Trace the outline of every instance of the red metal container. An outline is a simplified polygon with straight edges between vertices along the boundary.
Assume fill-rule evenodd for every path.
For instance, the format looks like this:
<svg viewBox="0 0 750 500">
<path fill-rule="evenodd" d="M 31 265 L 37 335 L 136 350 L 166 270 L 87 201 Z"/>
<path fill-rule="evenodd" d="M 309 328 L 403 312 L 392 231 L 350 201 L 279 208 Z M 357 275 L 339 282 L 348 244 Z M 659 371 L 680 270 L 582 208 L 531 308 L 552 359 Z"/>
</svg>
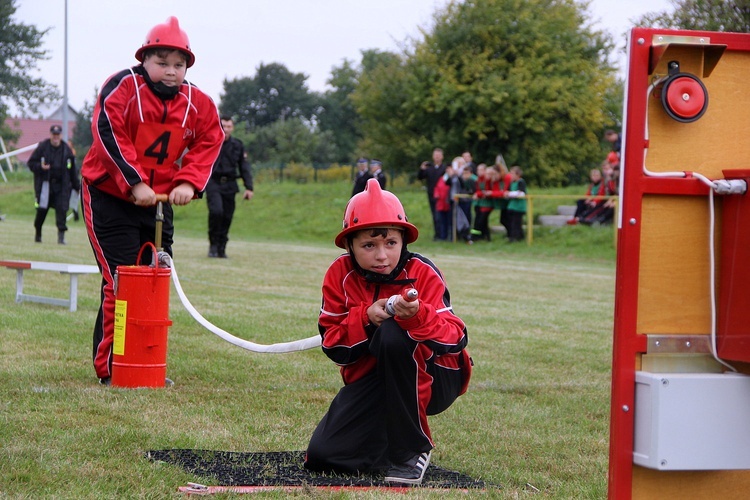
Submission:
<svg viewBox="0 0 750 500">
<path fill-rule="evenodd" d="M 115 326 L 111 386 L 133 388 L 146 387 L 164 387 L 166 378 L 166 366 L 168 327 L 172 324 L 168 317 L 171 269 L 145 266 L 118 266 L 116 277 L 116 291 Z"/>
</svg>

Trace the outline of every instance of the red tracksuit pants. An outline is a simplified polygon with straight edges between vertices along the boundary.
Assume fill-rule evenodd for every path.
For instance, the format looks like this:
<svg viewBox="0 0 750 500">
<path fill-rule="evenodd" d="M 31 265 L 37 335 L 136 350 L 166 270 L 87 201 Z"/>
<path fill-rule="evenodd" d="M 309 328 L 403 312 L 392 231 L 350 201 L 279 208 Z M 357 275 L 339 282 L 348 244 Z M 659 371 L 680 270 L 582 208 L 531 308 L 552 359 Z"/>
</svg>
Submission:
<svg viewBox="0 0 750 500">
<path fill-rule="evenodd" d="M 138 253 L 145 242 L 154 242 L 156 222 L 156 207 L 138 207 L 133 203 L 107 194 L 85 183 L 82 187 L 82 206 L 89 239 L 98 265 L 102 273 L 101 302 L 93 333 L 93 362 L 97 377 L 106 378 L 111 377 L 112 347 L 114 332 L 114 323 L 115 301 L 114 278 L 117 266 L 126 265 L 149 264 L 152 259 L 152 251 L 144 250 L 142 258 L 143 262 L 137 263 Z M 162 236 L 163 249 L 172 255 L 171 247 L 173 240 L 173 213 L 170 204 L 163 204 L 164 218 Z"/>
</svg>

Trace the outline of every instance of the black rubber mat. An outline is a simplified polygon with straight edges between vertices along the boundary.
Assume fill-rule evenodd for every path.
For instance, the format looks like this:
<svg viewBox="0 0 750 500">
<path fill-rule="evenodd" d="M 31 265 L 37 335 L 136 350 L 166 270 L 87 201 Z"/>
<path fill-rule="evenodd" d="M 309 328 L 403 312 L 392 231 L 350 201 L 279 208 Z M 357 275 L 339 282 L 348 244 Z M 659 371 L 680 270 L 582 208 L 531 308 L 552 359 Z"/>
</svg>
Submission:
<svg viewBox="0 0 750 500">
<path fill-rule="evenodd" d="M 216 485 L 229 486 L 390 486 L 383 479 L 382 475 L 368 474 L 354 475 L 317 473 L 306 470 L 303 466 L 304 452 L 300 451 L 268 452 L 235 452 L 185 449 L 146 451 L 146 458 L 152 461 L 159 461 L 177 465 L 190 473 L 200 476 L 213 478 Z M 489 486 L 494 488 L 498 485 L 486 485 L 483 481 L 474 479 L 464 474 L 444 469 L 431 463 L 426 472 L 422 487 L 437 488 L 484 489 Z"/>
</svg>

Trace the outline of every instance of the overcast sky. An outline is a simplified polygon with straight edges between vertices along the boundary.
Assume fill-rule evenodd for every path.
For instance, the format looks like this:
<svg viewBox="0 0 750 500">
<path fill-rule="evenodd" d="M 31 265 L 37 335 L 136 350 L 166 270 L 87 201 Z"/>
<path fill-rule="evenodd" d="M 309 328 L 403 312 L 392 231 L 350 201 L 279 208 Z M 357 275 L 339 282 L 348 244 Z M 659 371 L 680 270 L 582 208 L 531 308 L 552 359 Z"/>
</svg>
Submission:
<svg viewBox="0 0 750 500">
<path fill-rule="evenodd" d="M 341 65 L 345 58 L 359 64 L 362 49 L 397 50 L 406 39 L 420 36 L 419 27 L 431 27 L 432 13 L 448 4 L 447 0 L 114 0 L 67 0 L 68 20 L 68 101 L 78 111 L 85 102 L 93 103 L 95 92 L 110 74 L 135 64 L 134 53 L 143 42 L 150 28 L 175 14 L 188 35 L 196 58 L 195 66 L 188 70 L 187 78 L 209 94 L 218 104 L 225 79 L 254 76 L 259 63 L 283 63 L 291 72 L 307 74 L 308 89 L 324 92 L 332 67 Z M 38 75 L 59 86 L 60 93 L 64 91 L 65 31 L 65 0 L 16 0 L 15 20 L 49 30 L 43 41 L 51 59 L 40 62 Z M 669 0 L 592 0 L 590 11 L 597 26 L 610 32 L 622 47 L 625 41 L 619 36 L 629 30 L 632 21 L 647 12 L 672 10 Z M 624 54 L 617 59 L 625 66 Z"/>
</svg>

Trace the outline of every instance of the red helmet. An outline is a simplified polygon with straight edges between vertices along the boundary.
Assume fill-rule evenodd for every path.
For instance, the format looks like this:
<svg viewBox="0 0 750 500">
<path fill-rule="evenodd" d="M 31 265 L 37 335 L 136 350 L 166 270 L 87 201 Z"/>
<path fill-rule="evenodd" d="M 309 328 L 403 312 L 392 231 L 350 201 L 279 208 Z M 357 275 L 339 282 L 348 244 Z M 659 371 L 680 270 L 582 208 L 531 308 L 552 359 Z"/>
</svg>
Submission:
<svg viewBox="0 0 750 500">
<path fill-rule="evenodd" d="M 413 224 L 409 223 L 402 205 L 398 198 L 392 193 L 382 190 L 377 179 L 373 178 L 368 180 L 364 191 L 353 196 L 347 204 L 343 221 L 343 230 L 335 237 L 335 243 L 338 247 L 346 249 L 345 240 L 350 233 L 368 228 L 387 228 L 392 227 L 404 230 L 404 244 L 413 243 L 418 237 L 418 229 Z"/>
<path fill-rule="evenodd" d="M 619 156 L 615 151 L 611 151 L 610 154 L 609 152 L 606 159 L 609 164 L 614 165 L 620 162 L 620 160 Z"/>
<path fill-rule="evenodd" d="M 156 48 L 166 48 L 179 50 L 185 53 L 187 57 L 187 68 L 191 67 L 194 63 L 195 57 L 190 48 L 190 44 L 187 34 L 181 29 L 177 18 L 171 15 L 165 23 L 154 26 L 149 32 L 143 45 L 135 52 L 135 57 L 138 61 L 143 62 L 145 50 Z"/>
</svg>

